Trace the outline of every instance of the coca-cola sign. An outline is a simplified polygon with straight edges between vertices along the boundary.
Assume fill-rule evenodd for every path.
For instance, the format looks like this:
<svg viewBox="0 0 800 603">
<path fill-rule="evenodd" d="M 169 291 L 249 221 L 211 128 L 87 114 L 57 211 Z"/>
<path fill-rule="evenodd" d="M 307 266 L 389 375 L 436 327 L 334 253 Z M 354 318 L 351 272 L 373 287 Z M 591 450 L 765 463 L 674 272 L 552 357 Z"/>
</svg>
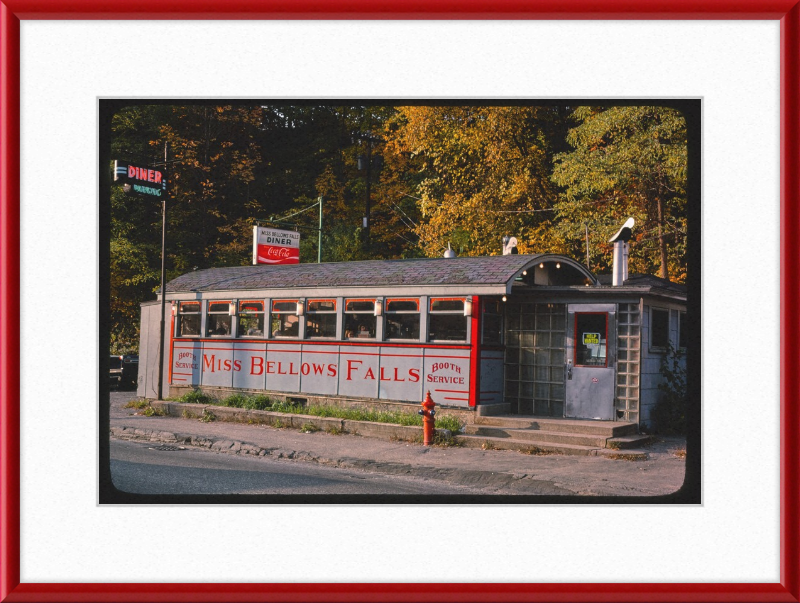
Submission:
<svg viewBox="0 0 800 603">
<path fill-rule="evenodd" d="M 253 241 L 253 264 L 299 264 L 299 248 L 300 236 L 298 232 L 255 226 Z"/>
</svg>

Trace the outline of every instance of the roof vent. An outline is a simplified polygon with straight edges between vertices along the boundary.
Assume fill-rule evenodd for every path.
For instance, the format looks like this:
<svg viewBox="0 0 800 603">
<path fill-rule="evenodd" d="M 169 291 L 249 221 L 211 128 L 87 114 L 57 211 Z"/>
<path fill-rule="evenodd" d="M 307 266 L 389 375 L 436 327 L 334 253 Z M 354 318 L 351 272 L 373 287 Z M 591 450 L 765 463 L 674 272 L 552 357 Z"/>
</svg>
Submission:
<svg viewBox="0 0 800 603">
<path fill-rule="evenodd" d="M 445 250 L 443 258 L 453 258 L 457 257 L 455 251 L 451 249 L 450 243 L 448 243 L 448 247 L 446 251 Z"/>
<path fill-rule="evenodd" d="M 517 248 L 517 238 L 513 237 L 504 236 L 502 242 L 503 240 L 503 255 L 516 254 L 518 253 Z"/>
<path fill-rule="evenodd" d="M 608 242 L 614 242 L 612 284 L 614 286 L 621 286 L 628 278 L 628 242 L 632 236 L 632 229 L 634 225 L 634 220 L 631 216 L 622 227 Z"/>
</svg>

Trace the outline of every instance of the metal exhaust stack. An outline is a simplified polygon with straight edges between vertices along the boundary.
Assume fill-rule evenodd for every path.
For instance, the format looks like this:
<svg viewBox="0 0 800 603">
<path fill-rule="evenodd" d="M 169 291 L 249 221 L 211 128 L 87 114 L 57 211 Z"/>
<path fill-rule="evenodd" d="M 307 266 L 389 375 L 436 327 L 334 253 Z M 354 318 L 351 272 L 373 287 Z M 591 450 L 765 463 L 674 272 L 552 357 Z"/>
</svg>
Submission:
<svg viewBox="0 0 800 603">
<path fill-rule="evenodd" d="M 628 278 L 628 242 L 632 235 L 632 229 L 634 225 L 634 220 L 631 216 L 622 227 L 609 241 L 614 243 L 613 258 L 613 278 L 612 282 L 613 286 L 621 286 Z"/>
</svg>

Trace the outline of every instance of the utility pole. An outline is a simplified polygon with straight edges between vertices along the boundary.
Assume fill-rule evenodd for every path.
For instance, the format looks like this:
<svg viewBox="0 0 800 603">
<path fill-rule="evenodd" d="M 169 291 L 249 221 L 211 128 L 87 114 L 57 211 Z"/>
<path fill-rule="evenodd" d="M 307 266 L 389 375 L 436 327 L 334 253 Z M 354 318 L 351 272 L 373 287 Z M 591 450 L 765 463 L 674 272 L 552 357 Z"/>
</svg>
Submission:
<svg viewBox="0 0 800 603">
<path fill-rule="evenodd" d="M 372 136 L 371 131 L 366 133 L 358 135 L 359 140 L 366 143 L 366 155 L 358 155 L 357 160 L 357 166 L 359 170 L 366 169 L 366 193 L 365 212 L 362 225 L 363 229 L 364 250 L 368 252 L 370 245 L 371 209 L 371 174 L 373 166 L 372 148 L 375 143 L 385 142 L 381 138 Z M 380 168 L 380 163 L 377 162 L 381 160 L 381 156 L 377 155 L 376 160 L 376 167 Z"/>
<path fill-rule="evenodd" d="M 318 263 L 321 263 L 322 251 L 322 239 L 323 217 L 323 198 L 321 195 L 318 200 L 319 204 L 319 218 L 318 241 Z"/>
<path fill-rule="evenodd" d="M 365 244 L 367 251 L 370 246 L 370 223 L 371 201 L 371 176 L 372 158 L 371 154 L 372 142 L 370 139 L 367 143 L 366 176 L 366 195 L 365 218 L 364 228 L 365 230 Z"/>
<path fill-rule="evenodd" d="M 157 394 L 159 400 L 163 399 L 163 372 L 164 356 L 165 324 L 165 303 L 166 295 L 165 286 L 166 274 L 165 253 L 167 198 L 169 193 L 168 172 L 168 142 L 165 142 L 164 151 L 164 179 L 167 184 L 162 200 L 162 231 L 161 254 L 161 282 L 160 286 L 161 294 L 161 305 L 160 328 L 159 350 L 158 379 Z"/>
</svg>

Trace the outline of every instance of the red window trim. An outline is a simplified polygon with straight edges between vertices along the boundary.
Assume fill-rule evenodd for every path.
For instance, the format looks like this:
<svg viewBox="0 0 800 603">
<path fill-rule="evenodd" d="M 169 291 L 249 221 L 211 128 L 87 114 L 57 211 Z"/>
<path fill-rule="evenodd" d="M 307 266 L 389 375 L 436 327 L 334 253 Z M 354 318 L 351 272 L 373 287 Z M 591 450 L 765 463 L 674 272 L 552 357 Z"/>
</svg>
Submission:
<svg viewBox="0 0 800 603">
<path fill-rule="evenodd" d="M 210 314 L 229 314 L 230 310 L 229 309 L 232 300 L 208 300 L 207 307 L 207 312 Z M 211 304 L 225 304 L 227 308 L 223 311 L 216 310 L 214 311 L 211 310 Z"/>
<path fill-rule="evenodd" d="M 243 312 L 249 314 L 264 313 L 264 300 L 239 300 L 238 305 L 239 312 Z M 245 304 L 261 304 L 261 311 L 249 310 L 243 310 L 241 306 Z"/>
<path fill-rule="evenodd" d="M 429 303 L 429 312 L 440 313 L 451 313 L 464 312 L 464 307 L 460 310 L 434 310 L 432 306 L 435 301 L 460 301 L 465 304 L 466 302 L 466 297 L 453 297 L 449 298 L 430 298 Z"/>
<path fill-rule="evenodd" d="M 390 303 L 395 302 L 402 302 L 400 301 L 409 302 L 415 302 L 417 308 L 416 312 L 419 313 L 420 309 L 419 298 L 387 298 L 385 301 L 386 312 L 407 313 L 413 313 L 413 310 L 400 310 L 400 311 L 388 309 Z"/>
<path fill-rule="evenodd" d="M 178 313 L 183 314 L 200 314 L 202 311 L 202 301 L 178 301 Z M 195 312 L 187 312 L 183 310 L 184 305 L 188 305 L 189 304 L 197 304 L 199 309 Z"/>
<path fill-rule="evenodd" d="M 376 301 L 376 298 L 369 299 L 351 298 L 345 298 L 344 303 L 344 309 L 345 313 L 366 313 L 370 310 L 348 310 L 347 307 L 349 302 L 369 302 L 373 303 L 373 312 L 374 310 L 374 305 Z"/>
<path fill-rule="evenodd" d="M 609 312 L 575 312 L 575 318 L 573 334 L 573 361 L 575 367 L 596 368 L 608 368 L 608 329 L 609 317 L 608 319 Z M 578 347 L 577 338 L 577 321 L 578 315 L 605 315 L 605 333 L 606 345 L 605 364 L 601 366 L 599 365 L 586 365 L 577 363 L 577 351 Z"/>
</svg>

